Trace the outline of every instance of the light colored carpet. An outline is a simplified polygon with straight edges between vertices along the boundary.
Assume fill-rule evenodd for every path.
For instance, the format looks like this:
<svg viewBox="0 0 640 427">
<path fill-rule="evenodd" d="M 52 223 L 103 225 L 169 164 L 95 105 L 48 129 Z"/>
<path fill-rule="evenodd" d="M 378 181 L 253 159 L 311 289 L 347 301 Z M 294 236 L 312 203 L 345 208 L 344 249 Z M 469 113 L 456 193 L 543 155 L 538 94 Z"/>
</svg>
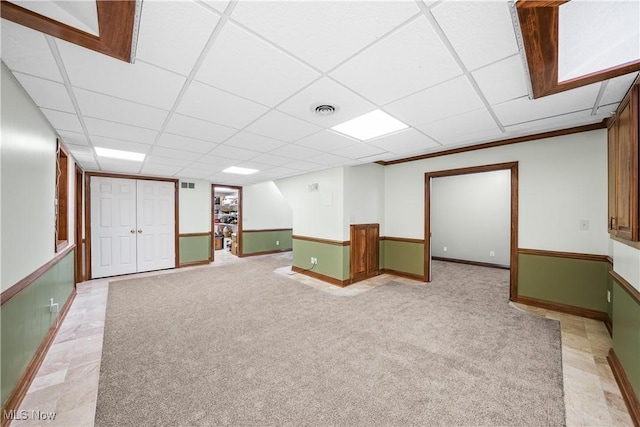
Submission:
<svg viewBox="0 0 640 427">
<path fill-rule="evenodd" d="M 434 283 L 413 285 L 391 282 L 354 297 L 336 297 L 272 272 L 290 261 L 281 257 L 259 257 L 244 263 L 110 283 L 96 417 L 97 426 L 186 425 L 476 425 L 565 425 L 559 322 L 526 314 L 508 305 L 508 271 L 439 262 L 434 263 Z"/>
</svg>

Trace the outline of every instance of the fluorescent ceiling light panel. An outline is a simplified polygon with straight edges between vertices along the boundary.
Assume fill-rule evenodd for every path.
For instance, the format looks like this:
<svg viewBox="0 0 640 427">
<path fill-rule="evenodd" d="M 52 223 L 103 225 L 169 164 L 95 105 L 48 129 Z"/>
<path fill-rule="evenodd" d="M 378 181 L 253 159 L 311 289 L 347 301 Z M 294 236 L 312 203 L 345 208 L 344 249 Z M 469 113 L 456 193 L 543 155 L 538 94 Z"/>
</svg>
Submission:
<svg viewBox="0 0 640 427">
<path fill-rule="evenodd" d="M 363 141 L 382 136 L 408 128 L 408 125 L 392 117 L 386 113 L 380 110 L 373 111 L 333 127 L 331 129 L 335 131 Z"/>
<path fill-rule="evenodd" d="M 97 147 L 95 147 L 95 151 L 98 156 L 103 157 L 120 159 L 141 162 L 145 159 L 145 153 L 139 153 L 119 150 Z"/>
<path fill-rule="evenodd" d="M 237 174 L 246 175 L 252 174 L 258 172 L 258 170 L 254 169 L 238 167 L 233 166 L 223 170 L 222 172 L 229 173 Z"/>
</svg>

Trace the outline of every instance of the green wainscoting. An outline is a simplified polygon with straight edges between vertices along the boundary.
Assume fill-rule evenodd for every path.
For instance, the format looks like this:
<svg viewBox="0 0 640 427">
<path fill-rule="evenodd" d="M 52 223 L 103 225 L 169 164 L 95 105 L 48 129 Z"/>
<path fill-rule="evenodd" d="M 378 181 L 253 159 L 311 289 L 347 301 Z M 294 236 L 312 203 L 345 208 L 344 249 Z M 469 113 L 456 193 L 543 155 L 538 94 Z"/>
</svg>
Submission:
<svg viewBox="0 0 640 427">
<path fill-rule="evenodd" d="M 613 285 L 613 348 L 637 397 L 640 397 L 640 304 L 630 296 L 626 290 L 614 280 Z"/>
<path fill-rule="evenodd" d="M 340 280 L 346 280 L 349 278 L 350 268 L 349 262 L 350 258 L 349 254 L 350 246 L 317 242 L 293 238 L 293 266 L 306 270 L 311 268 L 310 258 L 314 257 L 318 259 L 318 264 L 310 271 Z"/>
<path fill-rule="evenodd" d="M 201 262 L 209 262 L 211 251 L 211 238 L 210 234 L 203 234 L 201 235 L 191 235 L 179 236 L 179 264 L 182 265 Z"/>
<path fill-rule="evenodd" d="M 552 256 L 525 254 L 518 254 L 518 296 L 525 296 L 562 304 L 604 312 L 607 312 L 607 302 L 606 295 L 609 264 L 605 261 L 586 260 Z"/>
<path fill-rule="evenodd" d="M 50 312 L 50 301 L 52 297 L 61 311 L 74 289 L 74 251 L 70 251 L 67 255 L 31 284 L 3 304 L 0 310 L 1 332 L 1 348 L 0 352 L 1 376 L 1 398 L 3 405 L 45 337 L 58 315 Z"/>
<path fill-rule="evenodd" d="M 381 267 L 384 269 L 421 276 L 424 275 L 424 243 L 390 240 L 385 239 L 380 242 L 380 251 Z"/>
<path fill-rule="evenodd" d="M 242 247 L 243 255 L 247 255 L 291 250 L 293 248 L 292 235 L 292 229 L 283 229 L 281 230 L 257 230 L 243 231 L 242 236 Z"/>
</svg>

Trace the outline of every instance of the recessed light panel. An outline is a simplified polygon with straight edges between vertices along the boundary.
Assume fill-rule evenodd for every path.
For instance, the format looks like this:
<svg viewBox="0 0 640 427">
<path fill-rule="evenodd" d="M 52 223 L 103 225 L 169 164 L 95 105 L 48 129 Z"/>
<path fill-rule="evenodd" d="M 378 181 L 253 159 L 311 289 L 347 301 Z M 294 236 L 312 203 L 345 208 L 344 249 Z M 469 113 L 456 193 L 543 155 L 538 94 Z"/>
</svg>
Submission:
<svg viewBox="0 0 640 427">
<path fill-rule="evenodd" d="M 223 170 L 222 172 L 229 173 L 237 174 L 246 175 L 252 174 L 258 172 L 258 170 L 254 169 L 238 167 L 233 166 Z"/>
<path fill-rule="evenodd" d="M 145 153 L 139 153 L 120 150 L 111 149 L 98 147 L 95 147 L 95 151 L 98 156 L 103 157 L 120 159 L 140 162 L 144 161 L 145 157 Z"/>
<path fill-rule="evenodd" d="M 333 127 L 331 129 L 335 131 L 363 141 L 382 136 L 401 130 L 408 128 L 409 126 L 380 110 L 373 111 Z"/>
</svg>

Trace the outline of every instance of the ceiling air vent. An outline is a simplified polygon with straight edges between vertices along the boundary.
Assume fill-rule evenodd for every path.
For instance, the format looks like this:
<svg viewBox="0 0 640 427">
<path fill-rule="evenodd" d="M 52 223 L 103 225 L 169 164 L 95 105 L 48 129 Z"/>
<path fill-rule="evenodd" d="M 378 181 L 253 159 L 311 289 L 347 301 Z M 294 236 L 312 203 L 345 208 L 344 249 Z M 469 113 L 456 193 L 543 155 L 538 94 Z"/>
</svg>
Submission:
<svg viewBox="0 0 640 427">
<path fill-rule="evenodd" d="M 336 108 L 330 105 L 324 104 L 322 105 L 318 105 L 315 109 L 316 114 L 323 116 L 327 116 L 331 115 L 335 112 Z"/>
</svg>

